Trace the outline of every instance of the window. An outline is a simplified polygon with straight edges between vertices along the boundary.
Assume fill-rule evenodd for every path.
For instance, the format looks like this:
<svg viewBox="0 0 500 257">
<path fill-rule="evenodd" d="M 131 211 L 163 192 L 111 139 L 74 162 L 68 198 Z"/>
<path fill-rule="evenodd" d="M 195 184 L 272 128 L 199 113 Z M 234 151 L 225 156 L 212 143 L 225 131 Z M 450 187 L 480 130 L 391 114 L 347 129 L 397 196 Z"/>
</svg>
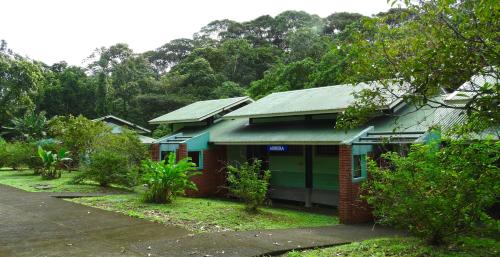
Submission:
<svg viewBox="0 0 500 257">
<path fill-rule="evenodd" d="M 198 169 L 200 169 L 202 168 L 200 160 L 200 151 L 189 151 L 188 153 L 188 157 L 190 157 L 191 161 L 196 164 L 196 167 L 197 165 Z"/>
<path fill-rule="evenodd" d="M 357 180 L 361 179 L 366 178 L 366 155 L 353 155 L 353 165 L 352 176 L 353 180 Z"/>
</svg>

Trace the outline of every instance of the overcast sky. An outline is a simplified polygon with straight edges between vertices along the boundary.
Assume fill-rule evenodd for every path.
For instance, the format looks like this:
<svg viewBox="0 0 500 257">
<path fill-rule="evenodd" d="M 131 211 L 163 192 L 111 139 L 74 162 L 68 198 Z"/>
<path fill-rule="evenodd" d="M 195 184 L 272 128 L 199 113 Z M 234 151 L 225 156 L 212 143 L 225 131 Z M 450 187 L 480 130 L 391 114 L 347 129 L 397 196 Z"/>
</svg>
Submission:
<svg viewBox="0 0 500 257">
<path fill-rule="evenodd" d="M 80 65 L 83 59 L 89 56 L 95 48 L 112 45 L 120 42 L 127 43 L 136 53 L 154 49 L 175 38 L 187 37 L 191 38 L 192 34 L 211 21 L 226 18 L 238 21 L 248 21 L 265 14 L 274 16 L 285 10 L 301 10 L 324 17 L 335 12 L 356 12 L 369 16 L 390 8 L 386 0 L 162 0 L 2 0 L 0 4 L 0 39 L 6 40 L 9 47 L 19 54 L 51 64 L 63 60 L 74 65 Z"/>
</svg>

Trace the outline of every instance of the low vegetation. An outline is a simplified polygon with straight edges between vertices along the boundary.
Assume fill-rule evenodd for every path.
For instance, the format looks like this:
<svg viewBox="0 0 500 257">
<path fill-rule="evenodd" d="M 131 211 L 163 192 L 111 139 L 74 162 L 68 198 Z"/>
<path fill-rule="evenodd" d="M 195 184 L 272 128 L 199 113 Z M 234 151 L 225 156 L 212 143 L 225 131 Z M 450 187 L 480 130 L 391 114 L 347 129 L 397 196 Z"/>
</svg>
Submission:
<svg viewBox="0 0 500 257">
<path fill-rule="evenodd" d="M 500 255 L 500 243 L 492 239 L 475 238 L 465 237 L 459 238 L 451 245 L 444 247 L 440 247 L 430 246 L 420 239 L 410 237 L 408 238 L 388 238 L 368 240 L 349 244 L 321 249 L 301 251 L 293 251 L 284 256 L 291 257 L 326 257 L 337 256 L 354 257 L 377 256 L 421 257 L 423 256 L 432 257 L 492 257 Z"/>
<path fill-rule="evenodd" d="M 245 211 L 245 205 L 239 202 L 225 200 L 179 197 L 170 204 L 158 204 L 144 203 L 139 194 L 131 194 L 127 195 L 118 195 L 99 197 L 71 199 L 71 201 L 91 206 L 122 213 L 131 216 L 168 224 L 178 225 L 186 228 L 194 232 L 239 231 L 262 229 L 272 229 L 308 227 L 334 225 L 338 223 L 338 218 L 334 215 L 327 215 L 275 208 L 265 207 L 261 208 L 260 212 L 256 214 L 252 214 Z"/>
<path fill-rule="evenodd" d="M 202 173 L 196 171 L 196 165 L 187 158 L 180 160 L 176 163 L 176 157 L 175 153 L 171 153 L 166 160 L 158 162 L 147 160 L 143 162 L 143 167 L 144 171 L 143 180 L 147 185 L 147 189 L 144 193 L 144 201 L 155 203 L 170 203 L 178 196 L 184 194 L 186 189 L 197 190 L 196 184 L 191 181 L 189 177 L 200 174 Z"/>
<path fill-rule="evenodd" d="M 40 171 L 41 177 L 44 179 L 56 179 L 61 177 L 61 168 L 63 168 L 65 164 L 63 163 L 66 161 L 70 161 L 71 159 L 67 157 L 68 153 L 66 150 L 62 149 L 57 153 L 53 153 L 52 151 L 47 151 L 42 148 L 39 145 L 38 150 L 38 154 L 42 162 L 42 167 Z"/>
<path fill-rule="evenodd" d="M 238 166 L 229 165 L 227 168 L 228 172 L 229 193 L 242 200 L 245 204 L 247 212 L 257 212 L 259 207 L 263 205 L 266 199 L 269 185 L 269 181 L 271 174 L 269 170 L 261 170 L 262 160 L 255 160 L 251 163 L 246 162 Z"/>
<path fill-rule="evenodd" d="M 71 171 L 71 172 L 63 170 L 59 179 L 45 180 L 40 176 L 34 174 L 33 170 L 25 169 L 15 171 L 11 169 L 4 169 L 0 169 L 0 184 L 9 185 L 30 192 L 70 192 L 93 193 L 130 193 L 129 189 L 113 185 L 106 187 L 102 187 L 97 183 L 89 180 L 83 181 L 79 184 L 75 185 L 72 181 L 75 177 L 82 173 L 78 171 Z"/>
<path fill-rule="evenodd" d="M 374 214 L 378 217 L 380 222 L 408 230 L 417 236 L 422 238 L 431 244 L 438 245 L 447 243 L 447 239 L 479 230 L 483 232 L 498 231 L 499 221 L 491 217 L 487 209 L 497 202 L 497 198 L 500 192 L 500 173 L 498 167 L 500 142 L 484 140 L 482 141 L 449 141 L 446 147 L 441 148 L 434 143 L 423 145 L 413 145 L 407 156 L 402 156 L 398 153 L 388 153 L 382 156 L 391 163 L 386 167 L 379 168 L 376 163 L 372 161 L 370 167 L 372 178 L 364 186 L 366 190 L 366 199 L 374 208 Z"/>
</svg>

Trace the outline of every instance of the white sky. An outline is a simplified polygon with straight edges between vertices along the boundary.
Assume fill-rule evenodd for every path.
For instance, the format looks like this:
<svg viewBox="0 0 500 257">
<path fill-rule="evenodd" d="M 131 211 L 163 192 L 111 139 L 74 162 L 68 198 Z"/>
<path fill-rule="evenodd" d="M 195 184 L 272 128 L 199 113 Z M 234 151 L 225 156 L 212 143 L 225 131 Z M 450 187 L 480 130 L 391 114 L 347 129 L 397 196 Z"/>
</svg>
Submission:
<svg viewBox="0 0 500 257">
<path fill-rule="evenodd" d="M 0 38 L 7 41 L 9 48 L 22 55 L 51 64 L 63 60 L 74 65 L 80 65 L 83 59 L 89 56 L 95 48 L 112 45 L 116 43 L 127 43 L 136 53 L 154 49 L 173 39 L 184 37 L 191 38 L 192 34 L 211 21 L 226 18 L 238 21 L 247 21 L 266 14 L 274 16 L 285 10 L 301 10 L 324 17 L 335 12 L 356 12 L 369 16 L 390 8 L 386 0 L 162 0 L 2 0 L 0 4 Z"/>
</svg>

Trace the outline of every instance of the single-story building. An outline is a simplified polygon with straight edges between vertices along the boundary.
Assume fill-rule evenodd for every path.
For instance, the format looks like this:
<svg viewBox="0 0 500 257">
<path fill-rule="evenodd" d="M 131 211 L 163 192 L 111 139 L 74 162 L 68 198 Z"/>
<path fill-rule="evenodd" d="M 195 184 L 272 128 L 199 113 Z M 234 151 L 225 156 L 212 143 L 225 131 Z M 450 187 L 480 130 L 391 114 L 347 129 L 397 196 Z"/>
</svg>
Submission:
<svg viewBox="0 0 500 257">
<path fill-rule="evenodd" d="M 340 85 L 274 93 L 256 101 L 243 97 L 197 102 L 149 121 L 153 124 L 169 124 L 174 132 L 172 134 L 159 139 L 152 145 L 152 158 L 157 160 L 164 159 L 169 152 L 176 152 L 178 158 L 190 157 L 204 173 L 192 179 L 200 190 L 188 193 L 193 196 L 210 196 L 222 193 L 221 188 L 226 183 L 224 167 L 229 163 L 242 162 L 255 158 L 262 160 L 265 168 L 271 171 L 270 189 L 269 194 L 272 199 L 280 199 L 304 202 L 307 207 L 314 203 L 338 207 L 341 223 L 357 223 L 371 220 L 371 212 L 367 204 L 359 199 L 360 183 L 368 177 L 366 156 L 378 156 L 383 151 L 404 148 L 415 142 L 428 140 L 435 135 L 428 131 L 433 126 L 449 127 L 463 120 L 463 115 L 460 110 L 449 108 L 415 107 L 405 104 L 399 96 L 386 97 L 384 108 L 365 126 L 347 130 L 335 128 L 336 117 L 356 100 L 352 94 L 367 87 L 378 85 L 362 83 L 357 85 Z"/>
<path fill-rule="evenodd" d="M 153 138 L 147 136 L 144 134 L 150 134 L 151 132 L 150 130 L 128 121 L 120 118 L 113 115 L 107 115 L 102 117 L 94 119 L 93 121 L 102 121 L 112 129 L 112 133 L 118 134 L 123 132 L 123 128 L 134 131 L 137 133 L 140 140 L 143 144 L 153 144 L 156 140 Z"/>
</svg>

